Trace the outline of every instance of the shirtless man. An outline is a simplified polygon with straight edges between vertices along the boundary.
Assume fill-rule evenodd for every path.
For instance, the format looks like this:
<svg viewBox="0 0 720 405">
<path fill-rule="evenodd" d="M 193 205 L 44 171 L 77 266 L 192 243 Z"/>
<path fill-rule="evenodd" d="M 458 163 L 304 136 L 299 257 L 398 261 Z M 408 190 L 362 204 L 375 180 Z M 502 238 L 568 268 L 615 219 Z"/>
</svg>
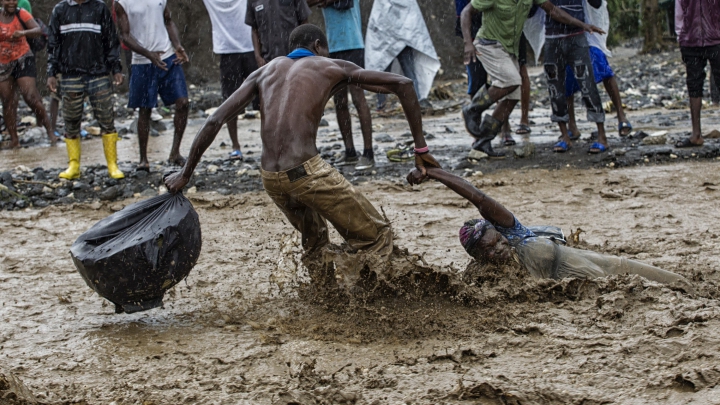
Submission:
<svg viewBox="0 0 720 405">
<path fill-rule="evenodd" d="M 203 153 L 212 143 L 223 124 L 237 115 L 258 94 L 260 98 L 262 151 L 261 162 L 263 184 L 266 191 L 296 229 L 301 232 L 303 248 L 309 252 L 328 244 L 328 232 L 326 220 L 330 221 L 353 250 L 374 253 L 386 257 L 392 252 L 392 231 L 388 222 L 338 171 L 321 159 L 316 146 L 316 133 L 327 101 L 333 94 L 349 86 L 357 86 L 369 91 L 396 94 L 404 109 L 415 143 L 415 162 L 420 174 L 427 172 L 425 166 L 440 167 L 435 159 L 430 155 L 423 135 L 420 107 L 411 80 L 395 74 L 365 70 L 350 62 L 328 58 L 328 42 L 322 30 L 315 26 L 307 24 L 294 29 L 289 39 L 292 51 L 288 56 L 276 58 L 250 75 L 237 91 L 212 114 L 200 130 L 193 143 L 186 163 L 182 170 L 166 178 L 165 183 L 170 192 L 178 192 L 187 184 Z"/>
<path fill-rule="evenodd" d="M 570 277 L 589 279 L 622 274 L 635 274 L 657 282 L 666 284 L 679 283 L 691 291 L 692 287 L 687 279 L 674 273 L 643 263 L 621 257 L 601 254 L 595 252 L 568 247 L 557 241 L 564 240 L 560 230 L 560 236 L 546 237 L 547 230 L 555 227 L 526 227 L 505 207 L 463 179 L 442 169 L 429 167 L 422 173 L 414 169 L 407 177 L 409 184 L 421 184 L 426 178 L 435 179 L 476 206 L 483 219 L 474 219 L 466 222 L 460 230 L 460 242 L 468 254 L 478 261 L 499 264 L 514 260 L 521 264 L 532 277 L 558 279 Z"/>
</svg>

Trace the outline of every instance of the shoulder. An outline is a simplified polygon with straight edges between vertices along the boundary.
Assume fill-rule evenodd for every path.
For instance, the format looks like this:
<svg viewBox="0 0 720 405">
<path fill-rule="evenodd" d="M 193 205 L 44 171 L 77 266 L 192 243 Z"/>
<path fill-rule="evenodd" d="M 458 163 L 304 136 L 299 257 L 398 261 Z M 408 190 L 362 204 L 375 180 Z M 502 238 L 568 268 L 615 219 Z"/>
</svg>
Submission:
<svg viewBox="0 0 720 405">
<path fill-rule="evenodd" d="M 33 17 L 30 13 L 23 9 L 19 9 L 19 17 L 25 22 L 30 20 L 34 18 Z"/>
<path fill-rule="evenodd" d="M 495 228 L 504 236 L 512 243 L 536 236 L 533 232 L 517 220 L 514 216 L 514 226 L 507 228 L 501 227 L 496 225 Z"/>
</svg>

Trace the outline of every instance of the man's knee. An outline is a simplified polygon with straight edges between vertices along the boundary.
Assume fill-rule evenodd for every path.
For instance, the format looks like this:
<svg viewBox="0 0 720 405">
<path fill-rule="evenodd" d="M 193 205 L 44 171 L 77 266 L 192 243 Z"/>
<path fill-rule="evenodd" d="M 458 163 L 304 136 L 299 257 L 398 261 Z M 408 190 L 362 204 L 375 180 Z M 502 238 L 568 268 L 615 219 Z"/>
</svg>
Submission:
<svg viewBox="0 0 720 405">
<path fill-rule="evenodd" d="M 188 98 L 180 98 L 175 101 L 175 106 L 176 110 L 185 110 L 189 109 L 189 102 Z"/>
<path fill-rule="evenodd" d="M 558 68 L 556 64 L 545 64 L 544 67 L 545 74 L 548 81 L 554 81 L 558 80 Z"/>
<path fill-rule="evenodd" d="M 348 107 L 348 101 L 347 92 L 344 88 L 337 93 L 335 94 L 333 99 L 336 107 L 338 109 L 347 109 Z"/>
</svg>

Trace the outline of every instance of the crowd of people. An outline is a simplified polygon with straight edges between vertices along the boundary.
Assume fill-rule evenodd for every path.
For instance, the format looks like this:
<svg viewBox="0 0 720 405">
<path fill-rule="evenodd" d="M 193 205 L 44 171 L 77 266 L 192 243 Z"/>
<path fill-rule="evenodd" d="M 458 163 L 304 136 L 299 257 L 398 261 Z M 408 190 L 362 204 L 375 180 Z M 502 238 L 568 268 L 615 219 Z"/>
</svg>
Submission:
<svg viewBox="0 0 720 405">
<path fill-rule="evenodd" d="M 111 96 L 114 87 L 125 81 L 120 50 L 125 54 L 130 91 L 127 107 L 138 111 L 139 170 L 149 170 L 147 148 L 151 117 L 160 97 L 165 105 L 174 105 L 174 136 L 168 162 L 181 166 L 186 162 L 179 152 L 189 113 L 188 93 L 182 65 L 190 59 L 185 52 L 167 0 L 113 0 L 110 7 L 98 0 L 61 0 L 53 10 L 46 32 L 32 16 L 29 0 L 0 0 L 0 97 L 3 103 L 3 115 L 13 147 L 19 147 L 16 118 L 19 91 L 53 144 L 62 137 L 67 145 L 69 166 L 59 177 L 71 180 L 80 177 L 81 123 L 86 97 L 99 124 L 110 177 L 124 177 L 117 165 L 116 143 L 118 139 Z M 611 54 L 606 45 L 609 20 L 606 0 L 455 0 L 456 32 L 463 40 L 470 101 L 461 111 L 467 132 L 475 139 L 471 147 L 495 159 L 506 155 L 493 148 L 493 142 L 500 133 L 500 145 L 515 145 L 508 118 L 519 101 L 522 115 L 514 134 L 526 135 L 532 132 L 529 119 L 530 82 L 527 70 L 528 48 L 532 48 L 537 59 L 542 54 L 552 113 L 550 121 L 558 123 L 559 137 L 553 151 L 565 153 L 580 136 L 574 113 L 574 93 L 578 93 L 587 110 L 587 119 L 598 126 L 588 153 L 602 153 L 608 151 L 605 110 L 596 84 L 602 82 L 617 113 L 618 136 L 628 136 L 633 128 L 624 111 L 618 84 L 608 60 Z M 440 64 L 417 0 L 375 0 L 364 36 L 359 0 L 203 0 L 212 24 L 213 51 L 220 57 L 220 78 L 223 99 L 228 99 L 254 71 L 275 59 L 288 55 L 290 32 L 307 22 L 313 7 L 323 12 L 330 57 L 351 62 L 368 70 L 398 72 L 411 79 L 421 107 L 427 107 L 429 91 Z M 720 82 L 720 11 L 712 1 L 676 0 L 672 21 L 686 66 L 693 135 L 675 144 L 677 148 L 703 145 L 700 121 L 705 65 L 709 62 L 716 82 Z M 344 155 L 333 163 L 337 166 L 350 165 L 361 171 L 374 167 L 371 108 L 362 89 L 351 85 L 333 95 L 338 124 L 345 148 Z M 43 34 L 47 34 L 47 85 L 52 94 L 49 117 L 36 86 L 35 54 L 43 49 Z M 357 110 L 363 142 L 363 151 L 355 149 L 349 105 L 350 99 Z M 243 159 L 237 132 L 237 120 L 227 121 L 232 148 L 230 159 Z M 65 125 L 63 134 L 56 132 L 59 104 Z M 378 94 L 378 111 L 385 107 L 384 94 Z M 248 108 L 258 110 L 261 102 L 258 96 Z M 493 113 L 482 115 L 494 105 Z"/>
</svg>

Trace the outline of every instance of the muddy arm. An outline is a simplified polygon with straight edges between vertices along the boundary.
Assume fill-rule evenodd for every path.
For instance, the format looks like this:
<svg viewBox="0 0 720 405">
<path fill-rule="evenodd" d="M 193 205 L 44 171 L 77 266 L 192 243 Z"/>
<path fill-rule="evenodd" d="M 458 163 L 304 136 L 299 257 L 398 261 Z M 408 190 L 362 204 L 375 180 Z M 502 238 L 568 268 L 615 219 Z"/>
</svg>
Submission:
<svg viewBox="0 0 720 405">
<path fill-rule="evenodd" d="M 501 204 L 485 194 L 468 182 L 461 178 L 453 174 L 437 168 L 427 168 L 427 176 L 440 182 L 453 191 L 469 201 L 477 207 L 482 217 L 486 219 L 494 225 L 498 225 L 502 227 L 509 228 L 515 225 L 514 215 Z M 412 184 L 417 184 L 419 177 L 415 170 L 408 177 L 408 181 Z"/>
<path fill-rule="evenodd" d="M 582 29 L 587 32 L 593 33 L 594 32 L 601 34 L 605 34 L 605 32 L 599 28 L 595 26 L 587 24 L 574 18 L 568 14 L 560 8 L 553 5 L 550 1 L 546 1 L 539 6 L 541 8 L 553 19 L 561 23 L 578 27 Z"/>
</svg>

